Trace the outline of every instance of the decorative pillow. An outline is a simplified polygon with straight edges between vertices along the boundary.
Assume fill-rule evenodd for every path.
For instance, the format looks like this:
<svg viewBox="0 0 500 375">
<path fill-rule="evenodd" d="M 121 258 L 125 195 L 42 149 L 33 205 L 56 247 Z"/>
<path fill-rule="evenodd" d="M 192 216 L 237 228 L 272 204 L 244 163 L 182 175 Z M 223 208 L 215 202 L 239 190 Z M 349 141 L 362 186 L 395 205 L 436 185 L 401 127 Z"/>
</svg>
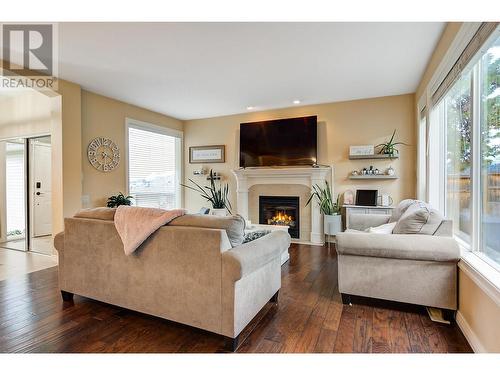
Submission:
<svg viewBox="0 0 500 375">
<path fill-rule="evenodd" d="M 393 209 L 391 217 L 389 221 L 392 222 L 397 222 L 410 206 L 416 202 L 421 202 L 413 199 L 406 199 L 402 201 Z"/>
<path fill-rule="evenodd" d="M 417 201 L 409 207 L 406 210 L 397 222 L 393 230 L 393 234 L 416 234 L 433 235 L 439 227 L 444 217 L 436 210 L 432 208 L 427 204 L 421 201 Z"/>
<path fill-rule="evenodd" d="M 85 218 L 89 219 L 108 220 L 113 221 L 115 216 L 116 208 L 99 207 L 97 208 L 81 209 L 73 216 L 76 218 Z"/>
<path fill-rule="evenodd" d="M 175 226 L 180 226 L 197 227 L 217 229 L 224 229 L 228 236 L 230 243 L 234 247 L 242 244 L 244 239 L 245 221 L 243 217 L 239 215 L 227 216 L 187 214 L 179 217 L 171 221 L 168 225 Z"/>
<path fill-rule="evenodd" d="M 256 231 L 250 232 L 246 234 L 245 234 L 244 238 L 243 243 L 247 243 L 253 241 L 266 235 L 272 232 L 269 230 L 258 230 Z"/>
<path fill-rule="evenodd" d="M 366 231 L 369 233 L 388 234 L 392 234 L 392 232 L 397 223 L 398 222 L 391 222 L 389 223 L 380 225 L 380 226 L 375 227 L 371 227 Z"/>
</svg>

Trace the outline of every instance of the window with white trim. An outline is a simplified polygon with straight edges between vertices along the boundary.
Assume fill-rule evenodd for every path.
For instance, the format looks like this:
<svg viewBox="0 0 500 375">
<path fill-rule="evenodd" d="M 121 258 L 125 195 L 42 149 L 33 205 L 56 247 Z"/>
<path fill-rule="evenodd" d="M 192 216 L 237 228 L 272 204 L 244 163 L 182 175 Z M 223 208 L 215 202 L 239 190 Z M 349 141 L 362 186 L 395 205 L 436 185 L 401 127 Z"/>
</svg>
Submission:
<svg viewBox="0 0 500 375">
<path fill-rule="evenodd" d="M 453 220 L 455 234 L 463 244 L 500 271 L 500 33 L 498 28 L 485 36 L 481 46 L 477 46 L 475 54 L 469 54 L 468 61 L 456 62 L 460 69 L 453 79 L 446 77 L 447 85 L 445 89 L 441 88 L 437 99 L 433 95 L 433 104 L 430 115 L 428 164 L 428 191 L 429 201 L 434 205 L 443 209 L 447 217 Z"/>
<path fill-rule="evenodd" d="M 180 182 L 181 166 L 181 141 L 182 133 L 166 128 L 127 119 L 127 127 L 128 165 L 127 169 L 128 175 L 128 194 L 133 197 L 133 204 L 138 206 L 168 209 L 172 209 L 181 206 Z"/>
</svg>

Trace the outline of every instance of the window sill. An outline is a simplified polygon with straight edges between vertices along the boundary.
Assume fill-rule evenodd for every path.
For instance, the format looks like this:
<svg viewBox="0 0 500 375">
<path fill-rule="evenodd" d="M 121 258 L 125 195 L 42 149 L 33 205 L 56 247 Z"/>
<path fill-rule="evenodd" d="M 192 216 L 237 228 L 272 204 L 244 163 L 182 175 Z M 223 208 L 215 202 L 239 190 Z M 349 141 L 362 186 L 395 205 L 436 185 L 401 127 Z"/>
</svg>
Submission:
<svg viewBox="0 0 500 375">
<path fill-rule="evenodd" d="M 461 260 L 458 265 L 461 270 L 469 277 L 500 307 L 500 272 L 489 264 L 479 256 L 461 246 Z"/>
</svg>

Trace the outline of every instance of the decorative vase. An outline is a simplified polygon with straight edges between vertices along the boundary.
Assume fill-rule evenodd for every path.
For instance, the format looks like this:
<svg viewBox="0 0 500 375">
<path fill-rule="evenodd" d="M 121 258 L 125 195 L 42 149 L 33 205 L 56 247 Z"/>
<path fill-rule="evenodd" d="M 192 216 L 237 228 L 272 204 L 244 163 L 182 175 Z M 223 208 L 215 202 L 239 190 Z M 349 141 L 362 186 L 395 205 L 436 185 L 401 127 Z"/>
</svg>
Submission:
<svg viewBox="0 0 500 375">
<path fill-rule="evenodd" d="M 210 209 L 210 213 L 211 215 L 220 216 L 227 216 L 228 214 L 228 212 L 226 208 L 212 208 Z"/>
<path fill-rule="evenodd" d="M 341 215 L 337 214 L 338 215 L 324 215 L 324 233 L 328 235 L 335 235 L 340 232 L 341 232 Z"/>
</svg>

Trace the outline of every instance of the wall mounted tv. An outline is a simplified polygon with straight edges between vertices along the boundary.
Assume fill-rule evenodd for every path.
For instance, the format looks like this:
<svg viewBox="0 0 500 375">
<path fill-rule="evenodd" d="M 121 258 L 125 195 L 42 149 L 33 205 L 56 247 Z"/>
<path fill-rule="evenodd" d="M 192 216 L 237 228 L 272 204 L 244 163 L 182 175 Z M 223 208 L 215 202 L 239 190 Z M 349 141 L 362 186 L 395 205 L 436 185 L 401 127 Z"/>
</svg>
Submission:
<svg viewBox="0 0 500 375">
<path fill-rule="evenodd" d="M 283 166 L 315 165 L 317 158 L 317 116 L 310 116 L 297 118 L 273 120 L 240 124 L 240 167 Z"/>
</svg>

